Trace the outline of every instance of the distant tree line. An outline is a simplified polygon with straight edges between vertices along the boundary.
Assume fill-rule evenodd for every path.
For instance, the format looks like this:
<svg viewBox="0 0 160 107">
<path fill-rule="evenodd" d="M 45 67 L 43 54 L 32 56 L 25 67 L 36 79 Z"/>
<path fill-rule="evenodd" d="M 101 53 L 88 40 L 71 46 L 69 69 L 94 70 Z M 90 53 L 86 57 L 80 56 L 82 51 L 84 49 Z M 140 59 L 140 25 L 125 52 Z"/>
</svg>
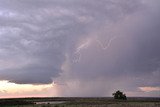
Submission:
<svg viewBox="0 0 160 107">
<path fill-rule="evenodd" d="M 33 102 L 22 100 L 8 99 L 1 99 L 0 102 L 0 107 L 3 106 L 17 105 L 26 105 L 35 104 Z"/>
</svg>

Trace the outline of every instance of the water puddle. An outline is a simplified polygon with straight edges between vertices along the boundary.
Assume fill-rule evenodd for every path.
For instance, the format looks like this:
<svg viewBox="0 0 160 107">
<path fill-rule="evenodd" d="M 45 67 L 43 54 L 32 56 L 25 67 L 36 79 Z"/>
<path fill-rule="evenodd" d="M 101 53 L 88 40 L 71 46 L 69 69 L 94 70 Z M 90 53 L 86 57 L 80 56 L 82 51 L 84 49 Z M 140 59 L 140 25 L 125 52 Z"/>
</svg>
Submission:
<svg viewBox="0 0 160 107">
<path fill-rule="evenodd" d="M 41 104 L 61 104 L 66 102 L 64 101 L 46 101 L 44 102 L 35 102 L 35 104 L 38 104 L 36 105 Z"/>
</svg>

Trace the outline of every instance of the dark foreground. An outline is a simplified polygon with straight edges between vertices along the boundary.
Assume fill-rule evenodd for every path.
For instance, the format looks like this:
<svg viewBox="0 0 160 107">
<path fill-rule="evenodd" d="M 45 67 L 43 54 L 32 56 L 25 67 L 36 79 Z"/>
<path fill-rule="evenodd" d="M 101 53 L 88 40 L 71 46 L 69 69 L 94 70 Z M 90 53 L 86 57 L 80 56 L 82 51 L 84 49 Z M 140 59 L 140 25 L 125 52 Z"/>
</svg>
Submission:
<svg viewBox="0 0 160 107">
<path fill-rule="evenodd" d="M 102 97 L 92 98 L 87 98 L 69 97 L 66 98 L 62 97 L 55 97 L 53 98 L 25 98 L 7 99 L 0 99 L 0 107 L 160 107 L 160 98 L 128 98 L 128 100 L 127 101 L 121 100 L 115 100 L 112 98 L 106 97 L 100 98 Z"/>
</svg>

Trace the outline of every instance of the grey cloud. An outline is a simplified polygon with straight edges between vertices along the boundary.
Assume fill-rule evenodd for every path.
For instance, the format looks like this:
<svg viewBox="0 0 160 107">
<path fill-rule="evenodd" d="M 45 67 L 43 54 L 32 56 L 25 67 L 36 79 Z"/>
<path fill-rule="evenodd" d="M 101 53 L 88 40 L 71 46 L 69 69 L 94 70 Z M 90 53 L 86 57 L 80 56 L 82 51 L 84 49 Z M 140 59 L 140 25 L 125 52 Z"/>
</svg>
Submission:
<svg viewBox="0 0 160 107">
<path fill-rule="evenodd" d="M 160 33 L 158 29 L 160 24 L 158 20 L 159 18 L 159 8 L 154 5 L 156 1 L 150 2 L 138 0 L 123 0 L 119 1 L 113 0 L 84 0 L 83 2 L 80 0 L 68 0 L 67 2 L 63 0 L 15 0 L 11 1 L 7 0 L 1 0 L 0 5 L 0 64 L 0 80 L 8 80 L 12 82 L 23 84 L 45 84 L 50 83 L 54 80 L 67 83 L 69 89 L 66 93 L 63 89 L 61 95 L 70 95 L 77 96 L 83 95 L 94 96 L 100 96 L 109 95 L 113 89 L 121 88 L 128 91 L 133 89 L 137 90 L 137 87 L 142 86 L 159 86 L 159 76 L 154 74 L 159 74 L 159 67 L 160 55 L 158 50 L 160 45 L 158 41 L 160 40 L 159 35 Z M 80 52 L 82 56 L 80 62 L 76 63 L 72 62 L 74 53 L 80 41 L 88 38 L 93 39 L 92 44 Z M 105 50 L 102 49 L 100 45 L 96 42 L 95 37 L 97 37 L 103 43 L 109 40 L 112 36 L 116 36 L 109 48 Z M 67 71 L 62 68 L 65 62 L 67 62 L 69 70 Z M 81 89 L 81 87 L 85 87 L 82 92 L 77 92 L 76 89 Z M 70 81 L 77 81 L 79 84 L 75 84 Z M 99 89 L 94 87 L 101 87 L 101 92 Z M 141 18 L 143 19 L 139 22 L 137 21 Z"/>
<path fill-rule="evenodd" d="M 6 79 L 10 81 L 11 82 L 13 82 L 19 84 L 47 84 L 52 82 L 53 81 L 52 78 L 58 76 L 60 71 L 62 70 L 58 69 L 56 69 L 53 65 L 53 67 L 50 65 L 46 66 L 45 64 L 45 66 L 41 65 L 27 65 L 29 66 L 17 69 L 9 69 L 2 71 L 1 72 L 1 79 Z"/>
<path fill-rule="evenodd" d="M 80 96 L 86 95 L 93 96 L 97 93 L 101 96 L 109 95 L 113 90 L 120 89 L 127 91 L 139 92 L 141 96 L 145 95 L 152 96 L 152 95 L 157 96 L 156 92 L 150 93 L 144 93 L 138 90 L 138 86 L 139 87 L 147 86 L 152 87 L 160 86 L 159 72 L 160 62 L 159 50 L 160 46 L 159 42 L 160 38 L 159 35 L 160 33 L 158 29 L 160 24 L 158 20 L 159 18 L 159 8 L 154 9 L 147 6 L 146 5 L 145 9 L 140 8 L 140 14 L 138 10 L 137 13 L 130 14 L 126 17 L 134 17 L 129 20 L 125 21 L 125 16 L 124 20 L 117 20 L 123 22 L 116 22 L 121 24 L 120 29 L 117 34 L 117 38 L 114 40 L 109 48 L 105 50 L 98 46 L 95 41 L 91 46 L 86 49 L 82 50 L 81 55 L 81 61 L 76 64 L 70 65 L 73 72 L 69 72 L 71 76 L 64 75 L 69 81 L 67 86 L 72 87 L 70 92 L 73 92 L 77 95 Z M 95 33 L 101 38 L 103 38 L 101 42 L 106 41 L 104 40 L 108 35 L 105 34 L 109 32 L 107 32 L 102 28 L 97 29 Z M 81 87 L 83 87 L 82 92 L 74 92 L 77 89 L 73 90 L 76 87 L 81 90 Z M 104 89 L 94 90 L 95 86 L 103 88 Z M 124 27 L 124 23 L 128 23 L 128 28 Z M 114 30 L 108 34 L 114 35 L 115 30 Z M 97 84 L 98 78 L 103 78 Z M 70 81 L 76 81 L 77 83 L 73 83 Z M 69 95 L 74 95 L 73 93 L 69 93 Z M 109 24 L 106 28 L 110 28 Z M 105 32 L 103 33 L 96 33 L 97 32 Z M 110 27 L 112 28 L 116 26 L 116 25 Z M 69 78 L 73 76 L 75 78 Z"/>
</svg>

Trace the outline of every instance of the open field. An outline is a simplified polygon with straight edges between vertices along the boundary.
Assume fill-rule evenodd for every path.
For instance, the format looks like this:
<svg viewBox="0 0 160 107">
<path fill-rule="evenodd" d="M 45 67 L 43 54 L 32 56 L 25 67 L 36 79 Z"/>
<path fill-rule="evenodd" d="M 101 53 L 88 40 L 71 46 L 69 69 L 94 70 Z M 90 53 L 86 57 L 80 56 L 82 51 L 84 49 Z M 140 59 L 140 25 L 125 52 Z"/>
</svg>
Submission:
<svg viewBox="0 0 160 107">
<path fill-rule="evenodd" d="M 0 99 L 0 107 L 160 107 L 160 98 L 128 98 L 128 100 L 127 101 L 119 100 L 115 100 L 112 98 L 107 98 L 109 97 L 103 98 L 77 98 L 73 97 L 69 98 L 64 98 L 57 97 L 53 98 L 28 98 L 10 99 Z"/>
</svg>

